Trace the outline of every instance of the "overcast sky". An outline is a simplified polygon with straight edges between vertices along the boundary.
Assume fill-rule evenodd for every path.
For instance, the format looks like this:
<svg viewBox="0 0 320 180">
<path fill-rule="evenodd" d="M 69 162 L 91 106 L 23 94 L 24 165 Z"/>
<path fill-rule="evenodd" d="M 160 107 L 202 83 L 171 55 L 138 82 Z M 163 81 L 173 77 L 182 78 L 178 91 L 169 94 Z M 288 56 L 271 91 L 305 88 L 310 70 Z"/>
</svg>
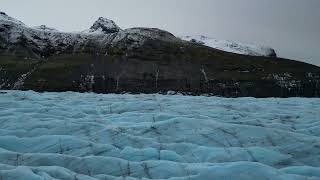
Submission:
<svg viewBox="0 0 320 180">
<path fill-rule="evenodd" d="M 302 60 L 314 64 L 320 65 L 320 0 L 0 0 L 0 11 L 4 11 L 9 15 L 22 21 L 29 26 L 33 26 L 45 24 L 63 31 L 77 31 L 89 28 L 98 17 L 102 16 L 114 20 L 120 27 L 125 28 L 141 26 L 148 27 L 155 27 L 167 30 L 177 35 L 205 35 L 219 39 L 233 40 L 270 46 L 277 50 L 278 56 L 289 58 Z"/>
</svg>

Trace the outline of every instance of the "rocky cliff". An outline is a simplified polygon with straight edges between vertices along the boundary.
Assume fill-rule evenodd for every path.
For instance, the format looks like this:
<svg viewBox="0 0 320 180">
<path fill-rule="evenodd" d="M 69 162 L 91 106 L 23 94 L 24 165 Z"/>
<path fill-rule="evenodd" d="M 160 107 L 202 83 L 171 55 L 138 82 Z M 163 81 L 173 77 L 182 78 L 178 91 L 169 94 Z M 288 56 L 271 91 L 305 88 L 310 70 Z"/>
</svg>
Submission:
<svg viewBox="0 0 320 180">
<path fill-rule="evenodd" d="M 197 95 L 201 94 L 218 95 L 229 97 L 251 96 L 258 97 L 290 97 L 294 96 L 315 97 L 320 96 L 320 67 L 301 62 L 273 57 L 243 55 L 227 52 L 178 38 L 168 32 L 159 29 L 149 28 L 132 28 L 123 30 L 112 21 L 104 18 L 99 18 L 90 29 L 80 32 L 68 33 L 44 26 L 30 27 L 4 13 L 0 13 L 0 89 L 14 89 L 44 91 L 71 91 L 107 93 L 116 92 L 151 93 L 172 91 Z"/>
</svg>

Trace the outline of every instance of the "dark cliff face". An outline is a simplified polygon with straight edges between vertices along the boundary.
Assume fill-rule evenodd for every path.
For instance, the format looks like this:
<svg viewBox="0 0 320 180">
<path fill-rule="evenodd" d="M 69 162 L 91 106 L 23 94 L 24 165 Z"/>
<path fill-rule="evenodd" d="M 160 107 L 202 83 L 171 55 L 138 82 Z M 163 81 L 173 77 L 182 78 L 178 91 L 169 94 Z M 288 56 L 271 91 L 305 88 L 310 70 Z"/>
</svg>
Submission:
<svg viewBox="0 0 320 180">
<path fill-rule="evenodd" d="M 0 89 L 15 89 L 45 91 L 71 91 L 109 93 L 113 92 L 154 93 L 172 91 L 197 95 L 201 94 L 218 95 L 229 97 L 251 96 L 258 97 L 291 97 L 295 96 L 316 97 L 320 96 L 320 68 L 309 64 L 291 60 L 268 57 L 258 57 L 241 55 L 229 53 L 175 38 L 172 34 L 157 29 L 141 28 L 136 28 L 124 30 L 119 29 L 105 34 L 97 33 L 88 33 L 70 34 L 53 31 L 26 29 L 24 33 L 13 30 L 25 27 L 5 26 L 0 26 Z M 14 37 L 9 34 L 18 34 L 18 38 L 15 42 L 7 40 Z M 114 25 L 113 29 L 118 26 Z"/>
</svg>

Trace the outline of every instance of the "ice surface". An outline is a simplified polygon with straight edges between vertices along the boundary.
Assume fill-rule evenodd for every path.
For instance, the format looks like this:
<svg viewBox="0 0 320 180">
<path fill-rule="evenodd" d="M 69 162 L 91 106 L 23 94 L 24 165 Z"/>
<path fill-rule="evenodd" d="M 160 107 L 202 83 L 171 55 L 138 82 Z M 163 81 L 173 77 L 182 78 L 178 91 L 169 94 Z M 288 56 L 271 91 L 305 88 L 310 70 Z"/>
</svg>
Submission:
<svg viewBox="0 0 320 180">
<path fill-rule="evenodd" d="M 189 179 L 210 180 L 214 179 L 241 180 L 254 179 L 291 180 L 320 179 L 320 99 L 309 99 L 299 98 L 281 99 L 273 98 L 265 99 L 245 98 L 231 99 L 216 97 L 196 97 L 190 96 L 149 94 L 133 95 L 117 95 L 113 94 L 103 95 L 88 93 L 83 94 L 70 92 L 58 93 L 43 93 L 15 91 L 0 91 L 0 179 L 19 179 L 23 180 L 44 179 L 84 180 L 105 179 L 169 179 L 176 180 Z"/>
</svg>

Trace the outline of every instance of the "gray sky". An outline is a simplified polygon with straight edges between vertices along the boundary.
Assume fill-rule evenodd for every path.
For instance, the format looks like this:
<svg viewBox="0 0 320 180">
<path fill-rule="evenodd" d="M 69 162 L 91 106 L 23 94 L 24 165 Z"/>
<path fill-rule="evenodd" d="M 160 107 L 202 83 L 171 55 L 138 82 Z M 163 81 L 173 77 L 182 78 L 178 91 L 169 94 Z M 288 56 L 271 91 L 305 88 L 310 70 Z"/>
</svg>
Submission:
<svg viewBox="0 0 320 180">
<path fill-rule="evenodd" d="M 120 27 L 125 28 L 141 26 L 148 27 L 155 27 L 167 30 L 177 35 L 205 35 L 219 39 L 234 40 L 258 44 L 267 45 L 275 48 L 279 56 L 294 59 L 303 60 L 313 64 L 320 65 L 320 0 L 0 0 L 0 11 L 4 11 L 9 15 L 18 19 L 31 26 L 45 24 L 63 31 L 77 31 L 89 28 L 98 17 L 102 16 L 114 20 Z"/>
</svg>

